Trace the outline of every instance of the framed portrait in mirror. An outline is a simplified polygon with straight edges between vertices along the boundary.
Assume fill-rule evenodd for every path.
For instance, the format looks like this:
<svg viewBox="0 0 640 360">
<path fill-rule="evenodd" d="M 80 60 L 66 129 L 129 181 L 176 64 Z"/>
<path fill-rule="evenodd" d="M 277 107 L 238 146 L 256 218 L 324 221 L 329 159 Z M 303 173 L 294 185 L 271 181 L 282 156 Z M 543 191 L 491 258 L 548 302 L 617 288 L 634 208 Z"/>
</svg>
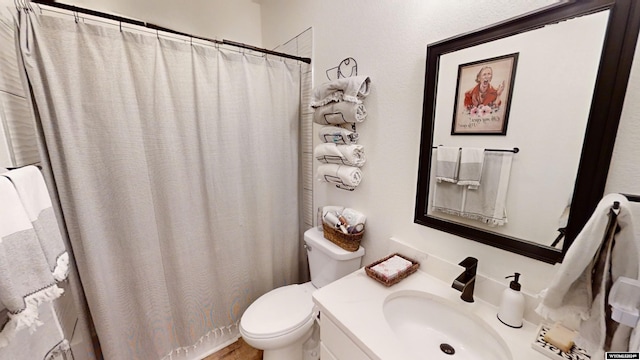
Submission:
<svg viewBox="0 0 640 360">
<path fill-rule="evenodd" d="M 451 135 L 506 135 L 509 112 L 515 77 L 518 57 L 518 53 L 505 55 L 476 61 L 459 65 L 455 97 Z"/>
</svg>

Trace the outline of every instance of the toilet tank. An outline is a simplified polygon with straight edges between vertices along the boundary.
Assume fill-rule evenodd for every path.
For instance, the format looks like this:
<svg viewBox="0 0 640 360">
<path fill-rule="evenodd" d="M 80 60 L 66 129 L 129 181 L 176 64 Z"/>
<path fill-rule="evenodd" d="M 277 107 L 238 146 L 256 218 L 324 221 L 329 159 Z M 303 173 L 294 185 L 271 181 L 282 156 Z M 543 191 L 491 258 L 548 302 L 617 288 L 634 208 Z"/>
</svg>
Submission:
<svg viewBox="0 0 640 360">
<path fill-rule="evenodd" d="M 304 239 L 306 246 L 311 279 L 312 283 L 317 289 L 339 279 L 360 268 L 362 256 L 365 254 L 364 248 L 360 246 L 357 251 L 352 252 L 345 250 L 324 238 L 323 232 L 314 227 L 306 231 L 304 235 Z"/>
</svg>

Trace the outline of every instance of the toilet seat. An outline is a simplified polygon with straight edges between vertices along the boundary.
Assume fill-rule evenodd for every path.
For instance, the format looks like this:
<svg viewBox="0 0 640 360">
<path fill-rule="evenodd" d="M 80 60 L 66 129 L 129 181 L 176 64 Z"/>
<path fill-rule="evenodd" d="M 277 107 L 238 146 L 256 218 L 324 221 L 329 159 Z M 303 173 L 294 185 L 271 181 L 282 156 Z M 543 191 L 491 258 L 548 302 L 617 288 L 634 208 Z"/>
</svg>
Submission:
<svg viewBox="0 0 640 360">
<path fill-rule="evenodd" d="M 279 337 L 295 331 L 309 323 L 310 319 L 314 317 L 314 306 L 311 291 L 305 286 L 296 284 L 281 287 L 273 290 L 263 295 L 250 305 L 243 315 L 240 325 L 242 335 L 257 339 L 265 339 Z"/>
</svg>

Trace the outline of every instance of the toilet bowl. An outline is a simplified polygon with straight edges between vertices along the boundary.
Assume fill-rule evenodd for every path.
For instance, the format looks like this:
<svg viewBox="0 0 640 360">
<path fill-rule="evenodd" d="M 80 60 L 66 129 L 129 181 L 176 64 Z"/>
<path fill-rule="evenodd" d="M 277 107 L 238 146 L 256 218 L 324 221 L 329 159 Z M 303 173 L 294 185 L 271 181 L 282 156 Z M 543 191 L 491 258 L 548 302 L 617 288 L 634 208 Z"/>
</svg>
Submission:
<svg viewBox="0 0 640 360">
<path fill-rule="evenodd" d="M 303 345 L 311 337 L 318 312 L 315 308 L 312 299 L 312 293 L 315 287 L 309 282 L 301 285 L 288 285 L 273 290 L 257 299 L 243 314 L 240 325 L 240 332 L 245 342 L 255 348 L 264 350 L 263 360 L 277 359 L 302 359 Z"/>
<path fill-rule="evenodd" d="M 312 294 L 316 289 L 340 278 L 358 269 L 364 252 L 362 246 L 355 252 L 346 251 L 324 238 L 322 231 L 313 228 L 305 232 L 304 238 L 310 267 L 311 281 L 303 284 L 289 285 L 277 288 L 263 295 L 250 305 L 241 318 L 239 329 L 241 335 L 245 342 L 254 348 L 263 350 L 263 360 L 319 360 L 319 350 L 304 351 L 305 343 L 314 347 L 318 343 L 317 339 L 311 339 L 315 328 L 319 326 L 317 322 L 318 311 L 312 300 Z"/>
</svg>

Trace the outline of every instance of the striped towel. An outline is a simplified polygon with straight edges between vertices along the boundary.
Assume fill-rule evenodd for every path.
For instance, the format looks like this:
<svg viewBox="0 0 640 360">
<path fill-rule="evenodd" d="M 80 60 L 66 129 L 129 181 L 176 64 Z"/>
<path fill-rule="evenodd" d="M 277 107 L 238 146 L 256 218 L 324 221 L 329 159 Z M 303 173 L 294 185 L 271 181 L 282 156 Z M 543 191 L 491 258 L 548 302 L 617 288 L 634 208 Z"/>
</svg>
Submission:
<svg viewBox="0 0 640 360">
<path fill-rule="evenodd" d="M 3 174 L 1 175 L 8 178 L 13 184 L 30 221 L 32 224 L 45 255 L 49 267 L 56 281 L 61 281 L 67 278 L 69 265 L 69 257 L 67 252 L 61 235 L 48 191 L 43 177 L 39 169 L 34 166 L 27 166 Z"/>
<path fill-rule="evenodd" d="M 12 183 L 5 176 L 0 176 L 0 232 L 0 300 L 9 311 L 9 322 L 0 325 L 0 348 L 7 346 L 19 330 L 28 328 L 32 331 L 43 323 L 39 321 L 38 306 L 42 303 L 51 301 L 59 297 L 63 292 L 57 285 L 35 231 Z"/>
</svg>

